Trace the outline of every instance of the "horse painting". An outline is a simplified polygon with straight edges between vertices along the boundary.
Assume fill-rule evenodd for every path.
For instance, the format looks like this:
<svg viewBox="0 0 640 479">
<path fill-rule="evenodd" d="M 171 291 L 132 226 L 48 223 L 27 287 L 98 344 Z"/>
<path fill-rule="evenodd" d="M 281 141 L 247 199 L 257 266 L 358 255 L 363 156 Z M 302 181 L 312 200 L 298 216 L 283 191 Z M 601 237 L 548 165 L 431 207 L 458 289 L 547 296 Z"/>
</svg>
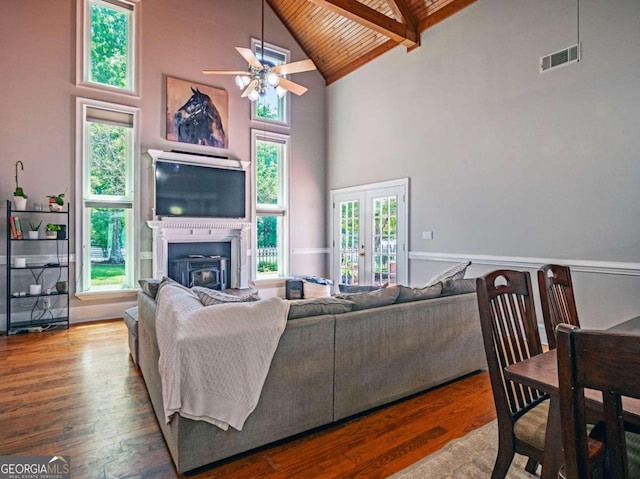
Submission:
<svg viewBox="0 0 640 479">
<path fill-rule="evenodd" d="M 207 87 L 193 86 L 183 81 L 169 78 L 167 85 L 167 138 L 176 141 L 222 148 L 228 148 L 227 137 L 222 116 L 211 95 L 215 95 L 226 115 L 226 91 Z M 210 91 L 204 92 L 205 87 Z M 185 102 L 186 95 L 190 95 Z"/>
</svg>

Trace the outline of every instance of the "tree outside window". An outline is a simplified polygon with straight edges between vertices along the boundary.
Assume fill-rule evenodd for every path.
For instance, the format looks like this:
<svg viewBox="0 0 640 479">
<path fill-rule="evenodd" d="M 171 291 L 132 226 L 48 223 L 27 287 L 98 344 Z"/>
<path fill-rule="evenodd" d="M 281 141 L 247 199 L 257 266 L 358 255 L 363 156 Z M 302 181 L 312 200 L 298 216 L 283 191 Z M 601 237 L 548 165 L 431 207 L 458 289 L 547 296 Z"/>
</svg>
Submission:
<svg viewBox="0 0 640 479">
<path fill-rule="evenodd" d="M 81 240 L 83 255 L 80 292 L 133 288 L 135 275 L 134 218 L 134 167 L 136 154 L 135 127 L 136 109 L 82 99 L 79 100 L 83 126 L 81 154 L 78 165 L 83 177 L 82 190 L 78 195 L 81 199 L 82 236 Z"/>
<path fill-rule="evenodd" d="M 129 92 L 133 92 L 135 88 L 135 72 L 134 49 L 136 40 L 134 35 L 135 11 L 135 3 L 122 0 L 82 0 L 85 4 L 83 72 L 83 81 L 93 85 L 103 86 Z"/>
<path fill-rule="evenodd" d="M 274 276 L 284 276 L 286 268 L 285 264 L 286 238 L 286 160 L 288 137 L 272 133 L 258 132 L 254 130 L 252 134 L 256 183 L 256 269 L 257 277 Z"/>
</svg>

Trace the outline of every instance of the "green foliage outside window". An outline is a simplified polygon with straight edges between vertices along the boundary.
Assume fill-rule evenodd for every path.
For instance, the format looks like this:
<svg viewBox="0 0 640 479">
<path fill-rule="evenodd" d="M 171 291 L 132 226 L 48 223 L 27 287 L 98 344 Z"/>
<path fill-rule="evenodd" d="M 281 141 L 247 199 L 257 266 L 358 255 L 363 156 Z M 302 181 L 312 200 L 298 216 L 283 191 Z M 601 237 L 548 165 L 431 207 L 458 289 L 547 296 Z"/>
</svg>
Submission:
<svg viewBox="0 0 640 479">
<path fill-rule="evenodd" d="M 271 105 L 266 103 L 259 103 L 256 109 L 256 113 L 257 117 L 264 119 L 274 120 L 278 120 L 278 113 L 275 108 Z"/>
<path fill-rule="evenodd" d="M 257 151 L 257 205 L 279 205 L 279 149 L 277 144 L 271 142 L 259 141 L 256 143 Z"/>
<path fill-rule="evenodd" d="M 91 3 L 91 22 L 90 81 L 119 88 L 130 89 L 128 78 L 129 60 L 128 56 L 129 42 L 129 27 L 130 16 L 125 12 L 98 4 Z"/>
<path fill-rule="evenodd" d="M 129 128 L 101 123 L 91 122 L 89 126 L 90 140 L 89 181 L 91 195 L 101 196 L 124 197 L 127 192 L 127 151 Z M 100 249 L 104 260 L 91 266 L 92 286 L 110 284 L 120 284 L 124 282 L 121 269 L 105 269 L 106 265 L 124 265 L 126 259 L 122 253 L 126 240 L 125 235 L 127 214 L 125 209 L 119 208 L 91 208 L 90 213 L 90 233 L 91 247 Z"/>
</svg>

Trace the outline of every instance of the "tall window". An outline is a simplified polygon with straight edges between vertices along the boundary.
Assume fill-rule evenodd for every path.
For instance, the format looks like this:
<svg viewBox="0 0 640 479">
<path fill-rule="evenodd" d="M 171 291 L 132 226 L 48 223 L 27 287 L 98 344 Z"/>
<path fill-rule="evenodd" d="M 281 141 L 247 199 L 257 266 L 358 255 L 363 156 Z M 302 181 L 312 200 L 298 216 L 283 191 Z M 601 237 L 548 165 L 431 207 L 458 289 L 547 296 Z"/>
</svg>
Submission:
<svg viewBox="0 0 640 479">
<path fill-rule="evenodd" d="M 281 97 L 278 96 L 275 89 L 269 88 L 265 96 L 252 103 L 252 119 L 283 124 L 288 124 L 288 104 L 287 99 L 288 93 Z M 289 55 L 288 51 L 266 43 L 264 45 L 264 52 L 262 52 L 261 41 L 252 38 L 252 49 L 261 63 L 273 66 L 283 64 L 288 62 Z"/>
<path fill-rule="evenodd" d="M 287 175 L 289 136 L 274 133 L 252 130 L 252 162 L 254 166 L 255 187 L 256 247 L 256 278 L 281 277 L 287 275 L 287 249 L 288 223 L 287 212 L 288 202 Z"/>
<path fill-rule="evenodd" d="M 81 16 L 83 20 L 82 55 L 81 75 L 82 83 L 103 88 L 129 93 L 136 93 L 136 20 L 137 0 L 78 0 L 82 5 Z"/>
<path fill-rule="evenodd" d="M 77 159 L 79 211 L 78 242 L 81 247 L 75 249 L 82 252 L 82 261 L 77 261 L 78 292 L 114 291 L 134 288 L 136 275 L 135 246 L 135 172 L 136 157 L 139 150 L 137 138 L 137 125 L 138 109 L 85 99 L 78 99 L 79 141 Z"/>
</svg>

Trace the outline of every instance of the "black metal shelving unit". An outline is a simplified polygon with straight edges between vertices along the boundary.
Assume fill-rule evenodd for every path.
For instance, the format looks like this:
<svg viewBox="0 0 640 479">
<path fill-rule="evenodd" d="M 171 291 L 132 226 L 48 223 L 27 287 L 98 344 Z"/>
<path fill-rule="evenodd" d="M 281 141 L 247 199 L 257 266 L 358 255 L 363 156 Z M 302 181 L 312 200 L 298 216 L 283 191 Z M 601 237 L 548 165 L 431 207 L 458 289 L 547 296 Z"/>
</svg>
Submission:
<svg viewBox="0 0 640 479">
<path fill-rule="evenodd" d="M 6 233 L 6 334 L 44 330 L 69 327 L 69 271 L 70 259 L 69 236 L 70 232 L 69 211 L 31 210 L 16 211 L 12 209 L 12 202 L 7 200 Z M 29 222 L 40 222 L 66 225 L 65 238 L 48 239 L 44 238 L 32 239 L 26 238 Z M 19 217 L 23 239 L 14 238 L 11 217 Z M 29 294 L 29 284 L 41 284 L 41 294 Z M 14 266 L 16 257 L 26 257 L 26 265 L 22 267 Z M 62 288 L 62 282 L 66 282 L 66 288 Z"/>
</svg>

